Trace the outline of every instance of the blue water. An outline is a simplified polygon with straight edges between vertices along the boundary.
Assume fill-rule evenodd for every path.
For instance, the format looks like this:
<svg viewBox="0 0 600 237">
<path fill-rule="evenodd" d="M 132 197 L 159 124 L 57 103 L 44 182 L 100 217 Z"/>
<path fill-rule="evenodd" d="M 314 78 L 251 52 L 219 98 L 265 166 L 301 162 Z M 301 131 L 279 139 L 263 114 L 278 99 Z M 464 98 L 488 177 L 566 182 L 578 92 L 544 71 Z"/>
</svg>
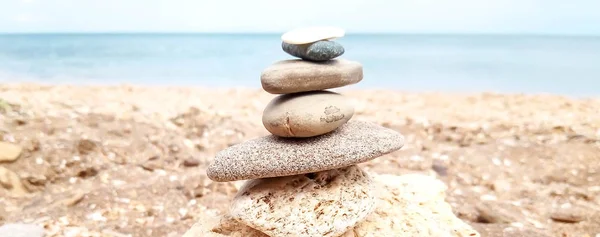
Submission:
<svg viewBox="0 0 600 237">
<path fill-rule="evenodd" d="M 337 40 L 345 47 L 346 53 L 341 57 L 362 62 L 365 78 L 354 88 L 385 88 L 409 91 L 482 91 L 538 93 L 555 93 L 578 96 L 600 95 L 600 37 L 516 36 L 368 35 L 349 35 Z M 279 35 L 274 34 L 52 34 L 35 34 L 31 35 L 0 35 L 0 82 L 20 82 L 39 81 L 47 83 L 104 84 L 123 84 L 260 87 L 260 73 L 265 67 L 279 60 L 291 58 L 281 50 Z"/>
</svg>

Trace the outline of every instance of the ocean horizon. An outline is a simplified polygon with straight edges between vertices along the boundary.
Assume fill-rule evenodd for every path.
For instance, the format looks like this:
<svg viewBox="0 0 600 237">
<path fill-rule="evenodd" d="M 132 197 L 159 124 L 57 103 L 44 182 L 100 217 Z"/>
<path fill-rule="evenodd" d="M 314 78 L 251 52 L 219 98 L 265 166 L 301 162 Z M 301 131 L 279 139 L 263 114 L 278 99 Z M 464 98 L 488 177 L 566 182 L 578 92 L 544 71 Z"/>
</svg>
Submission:
<svg viewBox="0 0 600 237">
<path fill-rule="evenodd" d="M 40 82 L 46 84 L 86 84 L 102 85 L 125 84 L 177 86 L 234 87 L 260 88 L 260 73 L 267 67 L 276 61 L 294 58 L 281 50 L 281 34 L 271 33 L 8 33 L 0 35 L 0 83 Z M 348 34 L 336 40 L 346 48 L 342 58 L 362 62 L 364 69 L 364 80 L 351 88 L 380 89 L 393 89 L 405 91 L 539 93 L 561 94 L 571 96 L 600 96 L 600 36 L 522 35 L 467 35 L 437 34 Z"/>
</svg>

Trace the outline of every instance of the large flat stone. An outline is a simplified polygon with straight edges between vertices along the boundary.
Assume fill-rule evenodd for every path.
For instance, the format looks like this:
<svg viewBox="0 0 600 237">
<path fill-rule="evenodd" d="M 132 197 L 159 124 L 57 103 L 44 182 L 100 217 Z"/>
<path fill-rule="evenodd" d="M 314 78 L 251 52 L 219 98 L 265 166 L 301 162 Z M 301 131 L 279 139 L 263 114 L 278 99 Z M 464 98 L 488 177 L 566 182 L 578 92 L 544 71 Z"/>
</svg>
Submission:
<svg viewBox="0 0 600 237">
<path fill-rule="evenodd" d="M 258 179 L 247 181 L 232 201 L 230 215 L 240 222 L 252 227 L 272 237 L 285 237 L 289 236 L 304 237 L 320 236 L 325 237 L 335 237 L 340 236 L 364 219 L 374 210 L 376 199 L 375 191 L 376 187 L 372 180 L 366 173 L 356 166 L 352 166 L 343 168 L 308 174 L 274 178 Z"/>
<path fill-rule="evenodd" d="M 207 174 L 210 179 L 221 182 L 293 175 L 316 172 L 344 167 L 368 161 L 383 155 L 400 149 L 404 144 L 404 137 L 396 131 L 368 122 L 352 120 L 332 132 L 319 136 L 307 138 L 285 138 L 272 135 L 254 139 L 232 146 L 218 153 L 207 169 Z"/>
<path fill-rule="evenodd" d="M 322 62 L 313 62 L 299 59 L 293 60 L 285 60 L 275 63 L 263 70 L 261 77 L 262 88 L 266 91 L 273 94 L 284 94 L 329 89 L 341 87 L 357 83 L 363 79 L 363 65 L 357 62 L 339 58 Z"/>
<path fill-rule="evenodd" d="M 341 237 L 377 237 L 384 236 L 403 237 L 426 236 L 461 237 L 498 236 L 548 236 L 505 225 L 485 224 L 487 225 L 476 224 L 472 226 L 458 218 L 453 212 L 451 207 L 445 200 L 445 193 L 446 187 L 444 183 L 430 176 L 416 174 L 400 175 L 371 175 L 372 179 L 377 187 L 377 203 L 374 211 L 365 219 L 343 234 Z M 263 237 L 268 235 L 254 234 L 248 234 L 248 230 L 254 230 L 247 226 L 239 223 L 227 224 L 227 228 L 214 228 L 227 235 L 190 235 L 184 237 L 206 236 L 211 237 L 234 236 Z M 229 219 L 227 223 L 232 223 Z"/>
</svg>

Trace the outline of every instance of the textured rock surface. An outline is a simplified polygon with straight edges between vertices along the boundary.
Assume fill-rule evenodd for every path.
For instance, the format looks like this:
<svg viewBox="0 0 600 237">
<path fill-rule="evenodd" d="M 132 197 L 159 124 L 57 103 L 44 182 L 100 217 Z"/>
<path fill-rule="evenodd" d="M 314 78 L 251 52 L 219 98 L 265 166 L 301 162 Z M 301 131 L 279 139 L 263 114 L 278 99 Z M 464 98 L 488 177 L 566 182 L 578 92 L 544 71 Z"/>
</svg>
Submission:
<svg viewBox="0 0 600 237">
<path fill-rule="evenodd" d="M 318 41 L 313 43 L 297 45 L 298 44 L 290 44 L 282 41 L 282 47 L 283 51 L 291 55 L 305 60 L 314 61 L 325 61 L 333 59 L 342 55 L 345 51 L 342 45 L 334 41 Z"/>
<path fill-rule="evenodd" d="M 332 131 L 349 121 L 354 113 L 354 106 L 349 99 L 337 93 L 326 91 L 315 91 L 313 92 L 298 93 L 282 95 L 275 98 L 268 104 L 264 110 L 262 120 L 264 126 L 272 134 L 283 137 L 310 137 L 324 134 Z"/>
<path fill-rule="evenodd" d="M 230 147 L 219 152 L 207 169 L 207 174 L 210 179 L 220 182 L 301 174 L 321 171 L 344 167 L 368 161 L 401 148 L 404 144 L 404 138 L 400 133 L 373 123 L 355 120 L 350 120 L 339 128 L 329 133 L 319 136 L 307 138 L 284 138 L 271 135 L 250 140 Z"/>
<path fill-rule="evenodd" d="M 368 216 L 366 220 L 354 227 L 347 236 L 366 237 L 393 236 L 397 237 L 428 236 L 438 236 L 443 237 L 448 236 L 473 237 L 480 236 L 478 232 L 453 214 L 451 206 L 445 202 L 445 191 L 446 187 L 441 181 L 429 176 L 413 174 L 399 176 L 389 175 L 381 175 L 375 176 L 376 183 L 380 184 L 378 205 L 374 213 Z"/>
<path fill-rule="evenodd" d="M 314 42 L 322 40 L 340 38 L 345 35 L 345 30 L 335 27 L 306 27 L 292 30 L 285 33 L 281 36 L 282 41 L 291 44 L 305 44 Z"/>
<path fill-rule="evenodd" d="M 4 142 L 0 142 L 0 162 L 10 162 L 16 160 L 20 155 L 23 149 L 19 146 L 11 143 Z"/>
<path fill-rule="evenodd" d="M 352 166 L 344 168 L 309 174 L 274 178 L 248 180 L 232 201 L 230 212 L 235 219 L 272 237 L 285 237 L 289 236 L 304 237 L 314 236 L 333 237 L 340 236 L 370 214 L 375 206 L 375 185 L 367 174 L 356 166 Z"/>
<path fill-rule="evenodd" d="M 269 237 L 263 233 L 245 225 L 235 220 L 228 215 L 216 216 L 217 217 L 205 215 L 192 226 L 182 237 Z"/>
<path fill-rule="evenodd" d="M 400 176 L 390 175 L 377 175 L 373 176 L 374 183 L 377 187 L 377 203 L 374 211 L 365 219 L 343 234 L 342 237 L 368 237 L 391 236 L 397 237 L 428 236 L 454 237 L 503 236 L 548 236 L 533 230 L 513 227 L 507 224 L 474 224 L 470 226 L 455 216 L 449 204 L 445 202 L 445 192 L 446 186 L 440 181 L 432 177 L 418 174 Z M 207 235 L 216 237 L 227 236 L 247 236 L 239 234 L 247 233 L 247 229 L 254 230 L 247 226 L 234 222 L 226 228 L 220 228 L 230 235 Z M 268 190 L 281 190 L 281 186 L 277 183 L 270 185 L 263 183 L 264 188 L 263 193 L 268 195 Z M 271 197 L 268 204 L 262 195 L 256 202 L 262 204 L 263 210 L 269 210 L 269 203 L 273 204 Z M 257 180 L 247 182 L 245 189 Z M 264 237 L 260 235 L 246 235 L 252 237 Z M 273 210 L 278 210 L 275 205 Z M 257 212 L 257 210 L 248 210 Z"/>
<path fill-rule="evenodd" d="M 261 75 L 261 84 L 263 89 L 268 92 L 274 94 L 286 94 L 300 92 L 330 89 L 336 88 L 358 83 L 363 79 L 363 65 L 357 62 L 339 58 L 322 62 L 313 62 L 299 59 L 291 60 L 285 60 L 277 62 L 264 69 Z"/>
<path fill-rule="evenodd" d="M 0 236 L 3 237 L 41 237 L 45 236 L 45 231 L 43 227 L 37 225 L 31 224 L 14 223 L 11 223 L 0 226 Z"/>
</svg>

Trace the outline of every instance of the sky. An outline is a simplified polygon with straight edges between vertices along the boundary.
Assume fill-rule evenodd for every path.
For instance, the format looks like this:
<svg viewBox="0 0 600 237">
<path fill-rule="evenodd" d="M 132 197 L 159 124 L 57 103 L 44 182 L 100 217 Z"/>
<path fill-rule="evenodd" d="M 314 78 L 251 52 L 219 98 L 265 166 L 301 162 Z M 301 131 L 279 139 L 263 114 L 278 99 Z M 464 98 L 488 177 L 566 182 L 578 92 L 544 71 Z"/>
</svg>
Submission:
<svg viewBox="0 0 600 237">
<path fill-rule="evenodd" d="M 266 32 L 281 33 L 297 27 L 312 26 L 334 26 L 343 28 L 350 33 L 423 33 L 512 34 L 600 35 L 600 0 L 297 0 L 293 1 L 283 0 L 0 0 L 0 32 L 20 33 L 41 32 Z"/>
</svg>

